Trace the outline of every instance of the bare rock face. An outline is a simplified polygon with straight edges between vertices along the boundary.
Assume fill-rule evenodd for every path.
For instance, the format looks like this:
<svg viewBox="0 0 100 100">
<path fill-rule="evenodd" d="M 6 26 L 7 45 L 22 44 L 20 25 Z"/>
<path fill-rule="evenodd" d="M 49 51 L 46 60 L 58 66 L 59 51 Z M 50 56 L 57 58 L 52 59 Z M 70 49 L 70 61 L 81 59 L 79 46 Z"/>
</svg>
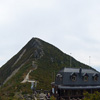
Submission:
<svg viewBox="0 0 100 100">
<path fill-rule="evenodd" d="M 31 46 L 35 48 L 39 48 L 43 46 L 42 45 L 41 42 L 37 39 L 36 38 L 32 38 L 31 45 Z"/>
<path fill-rule="evenodd" d="M 44 54 L 43 47 L 41 43 L 38 39 L 34 38 L 32 38 L 32 39 L 29 44 L 30 44 L 31 47 L 35 49 L 34 53 L 32 54 L 34 54 L 34 58 L 38 59 L 42 57 Z"/>
</svg>

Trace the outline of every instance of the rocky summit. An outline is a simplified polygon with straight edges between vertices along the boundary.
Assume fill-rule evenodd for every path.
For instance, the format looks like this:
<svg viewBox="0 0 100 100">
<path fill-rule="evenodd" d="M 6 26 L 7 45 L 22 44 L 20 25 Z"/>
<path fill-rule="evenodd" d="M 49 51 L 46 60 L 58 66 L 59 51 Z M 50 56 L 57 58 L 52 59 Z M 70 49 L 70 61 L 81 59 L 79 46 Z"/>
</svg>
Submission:
<svg viewBox="0 0 100 100">
<path fill-rule="evenodd" d="M 15 55 L 5 64 L 0 68 L 0 99 L 3 100 L 20 100 L 24 99 L 25 96 L 30 95 L 32 94 L 31 85 L 30 81 L 34 81 L 35 79 L 37 81 L 37 85 L 36 89 L 38 90 L 40 89 L 44 90 L 48 90 L 48 92 L 51 88 L 51 82 L 54 81 L 55 76 L 58 71 L 64 67 L 69 67 L 70 65 L 70 58 L 71 60 L 71 66 L 75 68 L 80 68 L 78 67 L 86 68 L 90 67 L 76 60 L 68 55 L 64 53 L 60 50 L 54 46 L 40 39 L 36 38 L 32 38 L 19 52 Z"/>
</svg>

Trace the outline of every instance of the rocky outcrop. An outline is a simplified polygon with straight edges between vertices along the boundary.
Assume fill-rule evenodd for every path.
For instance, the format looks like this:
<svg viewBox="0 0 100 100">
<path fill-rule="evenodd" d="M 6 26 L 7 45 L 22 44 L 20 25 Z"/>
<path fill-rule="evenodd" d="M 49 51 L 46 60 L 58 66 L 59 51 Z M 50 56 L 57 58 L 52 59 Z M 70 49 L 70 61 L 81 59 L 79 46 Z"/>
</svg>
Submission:
<svg viewBox="0 0 100 100">
<path fill-rule="evenodd" d="M 33 37 L 29 44 L 31 47 L 35 49 L 34 54 L 34 58 L 38 59 L 42 57 L 44 54 L 43 47 L 41 43 L 38 39 L 34 38 Z"/>
</svg>

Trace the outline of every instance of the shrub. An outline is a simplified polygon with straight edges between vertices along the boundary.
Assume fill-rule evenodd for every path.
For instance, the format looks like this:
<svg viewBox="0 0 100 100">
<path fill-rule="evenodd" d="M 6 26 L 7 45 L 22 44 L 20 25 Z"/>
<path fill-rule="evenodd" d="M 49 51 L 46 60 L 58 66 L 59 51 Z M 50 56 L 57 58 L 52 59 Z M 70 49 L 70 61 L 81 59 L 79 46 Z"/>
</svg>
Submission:
<svg viewBox="0 0 100 100">
<path fill-rule="evenodd" d="M 57 99 L 53 96 L 51 96 L 50 100 L 55 100 Z"/>
<path fill-rule="evenodd" d="M 82 100 L 100 100 L 100 92 L 97 91 L 95 92 L 92 94 L 91 94 L 87 92 L 84 93 L 84 99 Z"/>
</svg>

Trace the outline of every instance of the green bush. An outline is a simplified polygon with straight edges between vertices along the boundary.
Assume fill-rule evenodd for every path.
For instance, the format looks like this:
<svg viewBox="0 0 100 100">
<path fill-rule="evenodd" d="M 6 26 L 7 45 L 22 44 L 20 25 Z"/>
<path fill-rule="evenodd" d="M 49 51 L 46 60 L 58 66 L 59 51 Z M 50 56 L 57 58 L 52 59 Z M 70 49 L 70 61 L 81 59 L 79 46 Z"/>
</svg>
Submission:
<svg viewBox="0 0 100 100">
<path fill-rule="evenodd" d="M 53 96 L 51 96 L 50 100 L 55 100 L 57 99 Z"/>
<path fill-rule="evenodd" d="M 84 93 L 84 99 L 82 100 L 100 100 L 100 92 L 97 91 L 95 92 L 92 94 L 91 94 L 87 92 Z"/>
</svg>

